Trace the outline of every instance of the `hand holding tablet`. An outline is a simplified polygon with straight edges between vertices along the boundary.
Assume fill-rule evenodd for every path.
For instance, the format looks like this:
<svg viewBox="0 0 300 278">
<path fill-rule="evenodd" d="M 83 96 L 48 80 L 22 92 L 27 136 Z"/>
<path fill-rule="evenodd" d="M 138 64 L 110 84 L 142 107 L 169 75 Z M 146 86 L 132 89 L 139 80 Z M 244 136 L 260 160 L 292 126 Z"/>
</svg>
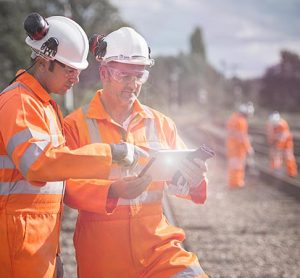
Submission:
<svg viewBox="0 0 300 278">
<path fill-rule="evenodd" d="M 202 144 L 198 149 L 174 150 L 160 150 L 154 153 L 153 156 L 146 165 L 141 171 L 138 176 L 142 176 L 146 173 L 151 176 L 153 181 L 171 181 L 174 177 L 174 176 L 178 171 L 180 166 L 180 162 L 184 159 L 188 159 L 192 161 L 195 159 L 199 159 L 205 162 L 208 159 L 214 156 L 215 154 L 210 148 Z"/>
</svg>

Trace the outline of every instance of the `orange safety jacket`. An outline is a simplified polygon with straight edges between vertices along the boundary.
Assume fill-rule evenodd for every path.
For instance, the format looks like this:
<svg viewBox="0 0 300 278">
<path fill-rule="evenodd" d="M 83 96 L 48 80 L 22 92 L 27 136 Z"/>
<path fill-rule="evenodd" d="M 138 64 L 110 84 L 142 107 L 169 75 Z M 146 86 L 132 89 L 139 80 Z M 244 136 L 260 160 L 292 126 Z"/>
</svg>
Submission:
<svg viewBox="0 0 300 278">
<path fill-rule="evenodd" d="M 162 212 L 162 201 L 165 183 L 161 182 L 152 182 L 144 193 L 132 200 L 124 199 L 108 199 L 109 186 L 113 181 L 106 180 L 82 181 L 82 185 L 78 187 L 78 180 L 75 185 L 72 180 L 68 180 L 66 189 L 65 202 L 69 206 L 79 210 L 74 240 L 79 277 L 169 277 L 206 277 L 195 255 L 182 249 L 179 244 L 183 241 L 185 236 L 182 230 L 168 224 Z M 122 140 L 135 144 L 147 150 L 168 149 L 181 149 L 186 147 L 177 134 L 176 128 L 172 120 L 152 109 L 135 101 L 132 114 L 128 122 L 128 127 L 124 128 L 113 120 L 105 110 L 100 99 L 102 92 L 100 89 L 89 104 L 77 110 L 65 118 L 65 126 L 67 143 L 70 148 L 76 148 L 94 142 L 118 143 Z M 206 198 L 206 182 L 202 182 L 197 193 L 201 196 L 197 201 L 202 204 Z M 114 168 L 110 174 L 114 175 Z"/>
<path fill-rule="evenodd" d="M 227 150 L 228 164 L 229 186 L 243 186 L 244 184 L 245 166 L 247 153 L 251 150 L 251 145 L 248 134 L 248 124 L 246 118 L 240 113 L 234 113 L 229 119 L 226 126 L 227 130 L 226 146 Z"/>
<path fill-rule="evenodd" d="M 0 277 L 53 277 L 55 270 L 56 255 L 58 251 L 60 216 L 62 209 L 62 196 L 64 192 L 64 181 L 68 178 L 104 178 L 108 175 L 111 164 L 111 156 L 110 147 L 106 144 L 97 144 L 86 146 L 76 150 L 71 150 L 65 146 L 65 141 L 62 131 L 62 119 L 59 109 L 49 95 L 37 80 L 28 73 L 23 73 L 16 81 L 0 93 L 0 244 L 1 248 L 0 257 Z"/>
<path fill-rule="evenodd" d="M 270 165 L 272 169 L 279 169 L 283 166 L 283 162 L 286 164 L 287 174 L 291 176 L 297 176 L 297 165 L 296 160 L 294 155 L 294 151 L 293 136 L 289 128 L 288 123 L 284 119 L 280 119 L 279 123 L 276 125 L 267 124 L 267 138 L 270 148 Z"/>
</svg>

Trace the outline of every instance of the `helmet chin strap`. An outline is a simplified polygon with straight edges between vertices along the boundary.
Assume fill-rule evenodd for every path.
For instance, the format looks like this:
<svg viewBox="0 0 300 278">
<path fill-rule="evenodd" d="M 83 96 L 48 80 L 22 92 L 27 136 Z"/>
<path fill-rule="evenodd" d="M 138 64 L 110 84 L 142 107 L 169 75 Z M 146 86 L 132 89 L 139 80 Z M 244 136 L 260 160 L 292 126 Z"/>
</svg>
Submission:
<svg viewBox="0 0 300 278">
<path fill-rule="evenodd" d="M 28 67 L 23 71 L 14 77 L 9 83 L 10 86 L 18 77 L 19 77 L 26 72 L 28 72 L 29 68 L 30 69 L 36 64 L 37 60 L 36 58 L 29 67 Z"/>
</svg>

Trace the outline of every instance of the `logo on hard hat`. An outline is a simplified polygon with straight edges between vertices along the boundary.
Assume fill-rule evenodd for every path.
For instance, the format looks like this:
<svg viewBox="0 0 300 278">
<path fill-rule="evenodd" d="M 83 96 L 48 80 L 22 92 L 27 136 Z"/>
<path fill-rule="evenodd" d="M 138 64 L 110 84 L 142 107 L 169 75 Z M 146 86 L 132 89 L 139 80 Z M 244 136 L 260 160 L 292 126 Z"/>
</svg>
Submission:
<svg viewBox="0 0 300 278">
<path fill-rule="evenodd" d="M 42 54 L 43 54 L 49 57 L 54 57 L 56 55 L 59 43 L 59 42 L 56 38 L 52 37 L 47 40 L 47 41 L 42 44 L 41 49 Z"/>
</svg>

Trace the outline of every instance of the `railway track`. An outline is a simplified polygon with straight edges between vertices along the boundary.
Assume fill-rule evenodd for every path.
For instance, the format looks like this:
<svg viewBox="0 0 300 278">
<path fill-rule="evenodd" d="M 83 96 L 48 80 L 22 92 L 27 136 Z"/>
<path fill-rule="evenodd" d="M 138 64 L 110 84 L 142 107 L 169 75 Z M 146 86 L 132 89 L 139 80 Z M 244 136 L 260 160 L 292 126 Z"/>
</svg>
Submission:
<svg viewBox="0 0 300 278">
<path fill-rule="evenodd" d="M 287 277 L 300 277 L 300 220 L 300 207 L 298 189 L 290 180 L 279 179 L 258 164 L 260 175 L 246 175 L 246 186 L 241 189 L 228 189 L 226 182 L 226 160 L 222 157 L 224 143 L 218 135 L 223 135 L 222 131 L 214 129 L 215 137 L 207 131 L 197 129 L 195 125 L 187 131 L 186 124 L 180 133 L 185 135 L 185 139 L 195 146 L 206 141 L 218 151 L 218 155 L 215 159 L 208 162 L 209 170 L 208 175 L 209 181 L 207 202 L 202 206 L 198 206 L 177 198 L 169 197 L 169 205 L 176 223 L 185 230 L 187 237 L 185 244 L 185 248 L 196 253 L 204 270 L 213 278 L 235 278 L 272 277 L 276 278 Z M 296 191 L 291 192 L 291 188 Z"/>
<path fill-rule="evenodd" d="M 268 180 L 268 182 L 274 185 L 279 185 L 279 188 L 285 190 L 294 196 L 300 198 L 300 175 L 295 178 L 288 177 L 281 174 L 275 173 L 269 169 L 268 150 L 264 136 L 262 131 L 258 132 L 254 128 L 256 132 L 250 133 L 250 134 L 254 150 L 255 150 L 255 168 L 259 173 L 261 177 Z M 211 146 L 221 157 L 225 157 L 225 139 L 226 133 L 225 129 L 218 126 L 214 126 L 206 124 L 200 126 L 195 123 L 189 125 L 185 125 L 181 127 L 181 131 L 190 141 L 195 142 L 195 147 L 196 146 L 202 143 L 205 143 Z M 300 169 L 300 154 L 296 152 L 295 153 L 298 164 L 298 169 Z M 295 146 L 298 146 L 299 142 L 297 138 Z M 283 189 L 281 185 L 286 185 Z M 251 132 L 253 129 L 250 129 Z"/>
<path fill-rule="evenodd" d="M 180 134 L 185 134 L 185 141 L 195 146 L 205 142 L 217 151 L 217 157 L 208 162 L 209 170 L 208 176 L 210 183 L 208 189 L 208 199 L 204 205 L 199 206 L 188 201 L 172 197 L 167 197 L 165 205 L 165 212 L 170 222 L 183 228 L 187 237 L 184 243 L 185 248 L 196 253 L 203 268 L 211 278 L 240 278 L 271 277 L 277 278 L 285 277 L 300 278 L 300 207 L 298 195 L 299 190 L 289 182 L 285 183 L 270 173 L 264 164 L 259 165 L 260 176 L 246 176 L 246 188 L 231 191 L 226 184 L 226 162 L 222 156 L 224 143 L 223 133 L 221 129 L 198 128 L 194 123 L 190 129 L 185 126 L 180 129 Z M 62 223 L 61 248 L 65 266 L 65 278 L 76 278 L 76 264 L 72 239 L 77 211 L 66 208 Z M 291 192 L 287 189 L 291 187 Z"/>
</svg>

